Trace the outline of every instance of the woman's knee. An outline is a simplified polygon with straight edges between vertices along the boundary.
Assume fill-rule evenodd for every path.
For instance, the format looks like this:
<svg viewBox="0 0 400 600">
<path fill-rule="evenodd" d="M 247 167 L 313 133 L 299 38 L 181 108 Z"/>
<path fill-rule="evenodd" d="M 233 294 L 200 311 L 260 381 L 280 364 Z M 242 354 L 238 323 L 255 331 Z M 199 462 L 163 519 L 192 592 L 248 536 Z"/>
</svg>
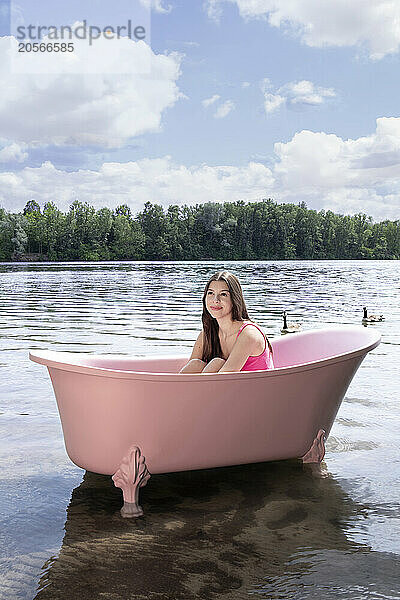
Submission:
<svg viewBox="0 0 400 600">
<path fill-rule="evenodd" d="M 225 359 L 223 359 L 219 357 L 216 357 L 209 361 L 203 370 L 203 372 L 218 372 L 225 363 Z"/>
<path fill-rule="evenodd" d="M 216 357 L 211 360 L 208 364 L 212 364 L 221 365 L 221 366 L 226 362 L 225 359 L 223 359 L 219 357 Z"/>
<path fill-rule="evenodd" d="M 204 361 L 200 359 L 191 359 L 180 371 L 180 373 L 197 373 L 202 371 L 206 365 L 205 361 Z"/>
</svg>

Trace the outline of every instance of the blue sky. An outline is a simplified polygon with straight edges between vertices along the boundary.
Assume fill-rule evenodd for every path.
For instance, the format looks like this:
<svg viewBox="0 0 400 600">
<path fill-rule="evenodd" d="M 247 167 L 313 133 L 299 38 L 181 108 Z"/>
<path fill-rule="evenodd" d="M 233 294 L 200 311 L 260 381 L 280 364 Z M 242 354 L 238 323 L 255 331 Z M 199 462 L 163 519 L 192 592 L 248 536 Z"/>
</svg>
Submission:
<svg viewBox="0 0 400 600">
<path fill-rule="evenodd" d="M 243 21 L 236 7 L 228 4 L 219 23 L 209 20 L 201 2 L 189 2 L 181 0 L 169 15 L 153 15 L 152 46 L 158 52 L 178 50 L 185 53 L 180 88 L 188 96 L 188 100 L 179 102 L 167 115 L 164 134 L 148 139 L 149 149 L 154 154 L 171 151 L 171 135 L 179 136 L 174 139 L 174 155 L 179 161 L 239 164 L 255 155 L 272 155 L 275 141 L 289 141 L 297 131 L 304 129 L 334 133 L 344 138 L 357 138 L 374 132 L 376 116 L 397 116 L 400 79 L 392 77 L 399 67 L 399 57 L 388 57 L 383 60 L 372 62 L 366 57 L 358 59 L 354 48 L 334 49 L 311 48 L 299 42 L 295 35 L 284 35 L 280 30 L 270 27 L 262 20 Z M 264 109 L 260 83 L 267 76 L 277 88 L 290 81 L 309 80 L 320 86 L 334 88 L 337 93 L 337 100 L 316 107 L 304 106 L 281 110 L 267 116 Z M 215 121 L 211 113 L 203 110 L 200 100 L 214 94 L 233 99 L 236 108 L 228 118 Z M 198 46 L 185 46 L 186 41 L 195 42 Z M 243 81 L 250 83 L 250 87 L 242 88 Z"/>
<path fill-rule="evenodd" d="M 129 40 L 122 50 L 129 66 L 151 60 L 150 72 L 120 72 L 121 59 L 113 58 L 110 41 L 98 41 L 93 57 L 87 58 L 80 45 L 75 48 L 79 70 L 71 73 L 65 56 L 57 56 L 57 65 L 45 54 L 34 59 L 44 61 L 34 69 L 29 62 L 19 73 L 7 59 L 15 50 L 15 41 L 10 37 L 8 3 L 1 0 L 0 52 L 4 55 L 0 75 L 6 94 L 0 105 L 0 205 L 10 210 L 20 210 L 31 197 L 41 204 L 51 199 L 64 211 L 75 197 L 99 207 L 128 203 L 136 213 L 147 200 L 163 204 L 237 200 L 255 201 L 268 196 L 280 202 L 306 202 L 310 208 L 346 213 L 366 212 L 376 220 L 400 219 L 400 117 L 398 113 L 400 36 L 394 25 L 400 9 L 381 0 L 375 2 L 332 0 L 321 15 L 321 1 L 245 0 L 151 0 L 152 9 L 133 16 L 131 1 L 96 2 L 97 15 L 93 14 L 93 2 L 40 2 L 30 5 L 27 0 L 11 4 L 13 19 L 46 24 L 66 24 L 86 19 L 94 24 L 124 24 L 128 18 L 145 21 L 151 15 L 151 36 L 146 47 Z"/>
</svg>

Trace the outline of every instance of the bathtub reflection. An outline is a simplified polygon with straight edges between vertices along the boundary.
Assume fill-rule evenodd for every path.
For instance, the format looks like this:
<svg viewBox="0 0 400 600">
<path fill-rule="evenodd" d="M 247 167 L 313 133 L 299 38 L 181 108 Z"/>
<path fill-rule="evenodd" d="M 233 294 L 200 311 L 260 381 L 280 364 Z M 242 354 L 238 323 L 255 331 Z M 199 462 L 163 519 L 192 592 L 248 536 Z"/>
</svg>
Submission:
<svg viewBox="0 0 400 600">
<path fill-rule="evenodd" d="M 323 590 L 326 598 L 359 597 L 346 592 L 353 586 L 379 587 L 382 599 L 387 596 L 395 583 L 390 579 L 400 565 L 393 556 L 372 552 L 368 547 L 350 540 L 346 531 L 367 516 L 367 507 L 354 502 L 330 475 L 293 460 L 160 475 L 143 491 L 143 503 L 149 516 L 138 520 L 123 520 L 119 518 L 120 493 L 113 485 L 109 477 L 86 472 L 82 482 L 73 492 L 67 515 L 63 544 L 58 557 L 46 568 L 41 579 L 37 598 L 41 600 L 105 598 L 115 600 L 145 598 L 169 599 L 222 598 L 241 599 L 253 594 L 260 598 L 318 598 Z M 328 570 L 336 588 L 330 596 L 321 575 L 329 581 Z M 389 567 L 379 572 L 374 566 L 378 560 Z"/>
</svg>

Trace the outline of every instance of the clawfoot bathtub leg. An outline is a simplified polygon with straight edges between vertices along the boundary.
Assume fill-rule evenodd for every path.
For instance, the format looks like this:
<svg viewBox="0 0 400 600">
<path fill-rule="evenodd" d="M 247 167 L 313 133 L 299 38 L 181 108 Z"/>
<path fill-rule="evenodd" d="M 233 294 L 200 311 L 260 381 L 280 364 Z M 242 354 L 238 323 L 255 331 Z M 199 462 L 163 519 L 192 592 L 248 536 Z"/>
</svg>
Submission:
<svg viewBox="0 0 400 600">
<path fill-rule="evenodd" d="M 124 504 L 121 510 L 122 517 L 129 518 L 139 517 L 143 515 L 143 511 L 138 503 L 139 497 L 139 488 L 145 486 L 150 476 L 150 474 L 145 463 L 145 457 L 142 456 L 140 448 L 136 446 L 132 446 L 125 457 L 123 458 L 119 468 L 112 477 L 115 486 L 121 488 L 123 492 Z"/>
<path fill-rule="evenodd" d="M 319 463 L 323 460 L 325 453 L 325 431 L 322 429 L 320 429 L 317 434 L 316 438 L 314 440 L 310 449 L 302 458 L 303 463 Z"/>
</svg>

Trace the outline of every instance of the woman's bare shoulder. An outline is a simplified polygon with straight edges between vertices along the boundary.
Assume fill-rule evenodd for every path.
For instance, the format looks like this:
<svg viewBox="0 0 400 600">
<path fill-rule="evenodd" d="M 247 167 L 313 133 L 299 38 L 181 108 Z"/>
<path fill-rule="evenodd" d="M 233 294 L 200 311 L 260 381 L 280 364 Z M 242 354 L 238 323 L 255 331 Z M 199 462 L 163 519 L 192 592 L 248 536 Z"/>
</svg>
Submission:
<svg viewBox="0 0 400 600">
<path fill-rule="evenodd" d="M 263 330 L 262 329 L 258 324 L 251 321 L 245 321 L 242 326 L 241 328 L 242 330 L 240 335 L 251 336 L 255 338 L 259 338 L 261 336 L 259 335 L 264 336 Z"/>
<path fill-rule="evenodd" d="M 263 332 L 258 327 L 255 323 L 248 321 L 238 337 L 238 342 L 241 338 L 243 343 L 250 343 L 258 345 L 264 345 L 265 337 Z"/>
</svg>

